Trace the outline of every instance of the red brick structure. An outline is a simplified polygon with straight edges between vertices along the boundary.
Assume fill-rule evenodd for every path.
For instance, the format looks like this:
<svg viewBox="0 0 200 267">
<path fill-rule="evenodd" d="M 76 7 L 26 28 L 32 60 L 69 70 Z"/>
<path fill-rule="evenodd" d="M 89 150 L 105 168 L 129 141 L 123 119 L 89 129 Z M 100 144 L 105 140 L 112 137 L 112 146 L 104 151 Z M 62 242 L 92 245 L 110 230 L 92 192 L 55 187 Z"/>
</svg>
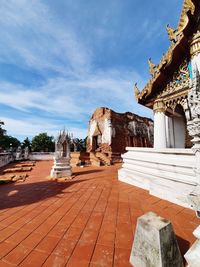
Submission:
<svg viewBox="0 0 200 267">
<path fill-rule="evenodd" d="M 96 109 L 91 118 L 89 122 L 88 137 L 87 152 L 101 152 L 105 153 L 109 156 L 112 157 L 113 154 L 120 154 L 124 153 L 127 146 L 132 147 L 153 147 L 153 122 L 150 118 L 141 117 L 135 114 L 129 112 L 123 113 L 117 113 L 110 109 L 105 107 L 101 107 Z"/>
</svg>

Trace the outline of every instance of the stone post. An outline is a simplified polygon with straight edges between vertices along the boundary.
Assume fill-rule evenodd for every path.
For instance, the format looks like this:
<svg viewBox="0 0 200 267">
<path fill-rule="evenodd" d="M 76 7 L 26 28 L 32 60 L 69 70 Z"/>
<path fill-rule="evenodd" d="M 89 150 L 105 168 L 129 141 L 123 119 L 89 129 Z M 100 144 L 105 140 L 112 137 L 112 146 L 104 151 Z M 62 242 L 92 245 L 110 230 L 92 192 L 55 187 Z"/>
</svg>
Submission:
<svg viewBox="0 0 200 267">
<path fill-rule="evenodd" d="M 167 146 L 166 128 L 166 123 L 165 108 L 164 103 L 161 101 L 156 101 L 154 104 L 154 148 L 166 148 Z"/>
<path fill-rule="evenodd" d="M 148 212 L 148 213 L 138 218 L 136 230 L 134 238 L 133 246 L 130 258 L 130 263 L 135 267 L 159 267 L 170 266 L 183 267 L 183 260 L 181 255 L 173 228 L 170 222 L 163 218 L 152 212 Z"/>
</svg>

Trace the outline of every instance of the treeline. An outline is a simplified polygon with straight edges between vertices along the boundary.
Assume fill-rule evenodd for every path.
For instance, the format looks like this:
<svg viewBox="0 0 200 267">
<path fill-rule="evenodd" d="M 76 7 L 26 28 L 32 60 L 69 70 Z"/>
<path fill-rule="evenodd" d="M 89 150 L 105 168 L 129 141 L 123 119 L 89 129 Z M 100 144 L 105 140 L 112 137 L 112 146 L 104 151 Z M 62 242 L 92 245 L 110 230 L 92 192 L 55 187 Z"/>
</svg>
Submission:
<svg viewBox="0 0 200 267">
<path fill-rule="evenodd" d="M 40 133 L 32 138 L 32 141 L 28 138 L 29 137 L 25 138 L 23 142 L 21 142 L 16 138 L 7 134 L 6 130 L 2 128 L 4 124 L 4 122 L 0 121 L 0 151 L 15 151 L 20 145 L 23 150 L 26 147 L 28 147 L 30 151 L 35 152 L 54 152 L 55 148 L 55 141 L 53 136 L 50 136 L 46 133 Z M 76 138 L 74 139 L 73 140 L 73 149 L 75 146 L 77 151 L 85 151 L 86 149 L 86 142 L 87 138 L 84 139 L 80 139 Z"/>
</svg>

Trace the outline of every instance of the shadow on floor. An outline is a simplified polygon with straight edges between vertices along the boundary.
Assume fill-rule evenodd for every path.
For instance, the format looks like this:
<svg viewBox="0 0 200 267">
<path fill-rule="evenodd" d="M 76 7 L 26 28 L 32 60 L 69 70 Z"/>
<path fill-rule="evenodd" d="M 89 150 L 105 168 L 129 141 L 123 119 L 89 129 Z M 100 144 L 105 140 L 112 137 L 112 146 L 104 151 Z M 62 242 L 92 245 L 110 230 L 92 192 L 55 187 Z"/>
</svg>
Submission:
<svg viewBox="0 0 200 267">
<path fill-rule="evenodd" d="M 185 260 L 184 256 L 189 249 L 190 247 L 190 243 L 186 240 L 185 240 L 179 236 L 176 236 L 177 240 L 180 250 L 182 256 L 184 261 L 184 264 L 186 264 L 186 260 Z"/>
<path fill-rule="evenodd" d="M 99 172 L 102 172 L 104 170 L 100 170 L 96 169 L 97 170 L 85 170 L 76 172 L 75 170 L 74 174 L 75 176 L 78 175 L 91 174 Z"/>
<path fill-rule="evenodd" d="M 20 206 L 27 205 L 58 195 L 57 197 L 59 198 L 59 194 L 65 194 L 69 193 L 64 189 L 68 188 L 73 185 L 79 183 L 86 181 L 87 180 L 75 180 L 73 181 L 62 182 L 50 181 L 44 181 L 32 183 L 22 184 L 16 183 L 1 185 L 0 188 L 0 210 L 2 209 Z"/>
</svg>

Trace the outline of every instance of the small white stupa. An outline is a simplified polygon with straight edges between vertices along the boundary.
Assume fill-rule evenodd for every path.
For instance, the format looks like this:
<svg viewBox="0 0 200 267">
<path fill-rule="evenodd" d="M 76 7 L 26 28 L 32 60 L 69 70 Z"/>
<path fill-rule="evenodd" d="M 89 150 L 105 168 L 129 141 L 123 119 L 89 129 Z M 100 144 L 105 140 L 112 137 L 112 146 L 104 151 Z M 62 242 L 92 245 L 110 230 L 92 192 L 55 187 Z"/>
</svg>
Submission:
<svg viewBox="0 0 200 267">
<path fill-rule="evenodd" d="M 70 163 L 70 148 L 71 138 L 69 134 L 65 132 L 65 130 L 61 133 L 60 133 L 55 143 L 55 149 L 54 164 L 51 170 L 51 175 L 50 173 L 51 178 L 62 178 L 66 177 L 70 178 L 72 175 L 72 173 Z"/>
</svg>

